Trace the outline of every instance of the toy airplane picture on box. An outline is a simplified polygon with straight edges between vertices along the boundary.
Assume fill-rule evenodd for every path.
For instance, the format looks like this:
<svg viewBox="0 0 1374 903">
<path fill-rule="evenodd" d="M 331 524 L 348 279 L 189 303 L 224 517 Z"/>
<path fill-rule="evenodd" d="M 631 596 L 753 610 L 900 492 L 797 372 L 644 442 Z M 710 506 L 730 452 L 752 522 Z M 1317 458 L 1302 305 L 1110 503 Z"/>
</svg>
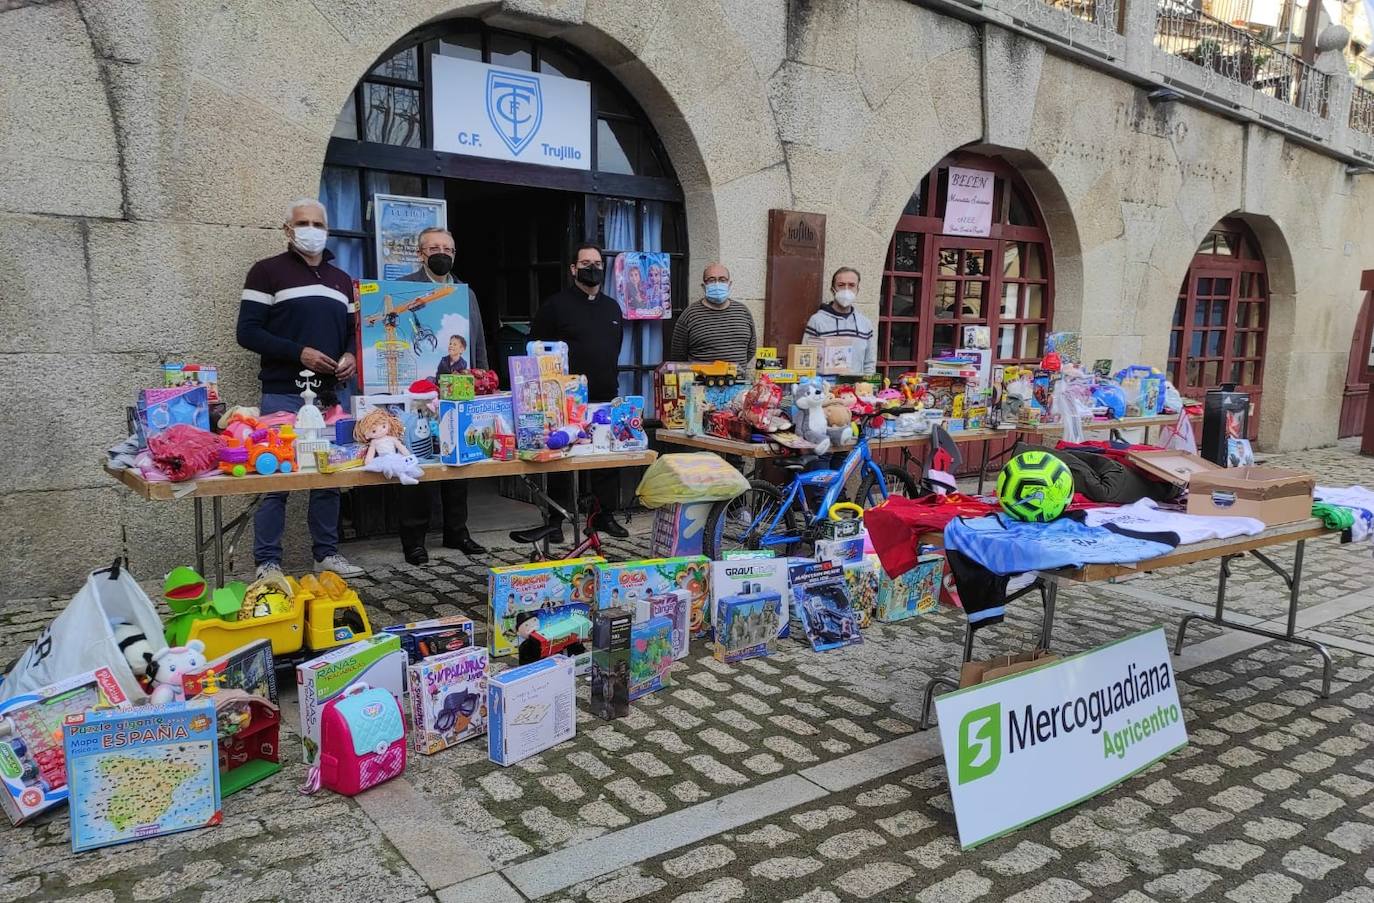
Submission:
<svg viewBox="0 0 1374 903">
<path fill-rule="evenodd" d="M 209 700 L 202 699 L 127 710 L 102 710 L 69 716 L 62 728 L 70 789 L 70 818 L 72 847 L 75 852 L 219 824 L 221 819 L 215 707 Z"/>
<path fill-rule="evenodd" d="M 404 695 L 404 675 L 407 659 L 397 636 L 383 633 L 329 652 L 313 660 L 297 666 L 296 671 L 304 761 L 308 765 L 314 764 L 319 754 L 321 723 L 325 705 L 356 682 L 364 682 L 371 687 L 386 689 L 395 697 L 399 705 Z"/>
<path fill-rule="evenodd" d="M 635 601 L 677 590 L 685 590 L 690 594 L 691 610 L 690 627 L 693 636 L 703 636 L 707 631 L 711 585 L 711 561 L 702 555 L 669 558 L 646 559 L 602 564 L 597 566 L 597 594 L 600 607 L 609 608 L 624 606 L 635 609 Z"/>
<path fill-rule="evenodd" d="M 415 749 L 422 754 L 432 754 L 487 732 L 487 649 L 475 647 L 430 657 L 408 668 L 409 694 L 412 718 L 411 740 Z"/>
<path fill-rule="evenodd" d="M 793 563 L 789 571 L 791 584 L 794 630 L 798 631 L 798 638 L 809 642 L 814 650 L 819 652 L 862 643 L 858 613 L 852 608 L 842 566 L 829 561 L 809 562 Z"/>
<path fill-rule="evenodd" d="M 67 800 L 68 792 L 65 755 L 62 742 L 62 726 L 67 717 L 103 707 L 127 707 L 130 702 L 110 669 L 100 668 L 30 692 L 16 695 L 0 703 L 0 783 L 3 787 L 0 802 L 12 823 L 18 824 Z"/>
<path fill-rule="evenodd" d="M 534 663 L 509 669 L 489 678 L 487 699 L 489 716 L 488 746 L 489 758 L 498 765 L 509 766 L 572 738 L 576 729 L 576 689 L 572 661 L 564 656 L 555 656 Z"/>
<path fill-rule="evenodd" d="M 724 601 L 744 595 L 753 596 L 772 594 L 777 595 L 775 638 L 784 638 L 790 635 L 790 605 L 789 560 L 785 558 L 765 557 L 732 557 L 723 561 L 713 562 L 711 585 L 713 604 L 711 619 L 713 625 L 719 625 Z"/>
<path fill-rule="evenodd" d="M 576 611 L 590 622 L 597 609 L 598 565 L 605 560 L 596 556 L 581 558 L 495 568 L 490 569 L 488 582 L 490 651 L 493 657 L 515 654 L 520 644 L 516 620 L 518 615 L 527 612 L 538 614 L 541 630 L 562 616 Z"/>
<path fill-rule="evenodd" d="M 645 622 L 633 625 L 631 634 L 629 698 L 630 702 L 671 685 L 672 647 L 672 621 L 666 617 L 655 617 Z"/>
</svg>

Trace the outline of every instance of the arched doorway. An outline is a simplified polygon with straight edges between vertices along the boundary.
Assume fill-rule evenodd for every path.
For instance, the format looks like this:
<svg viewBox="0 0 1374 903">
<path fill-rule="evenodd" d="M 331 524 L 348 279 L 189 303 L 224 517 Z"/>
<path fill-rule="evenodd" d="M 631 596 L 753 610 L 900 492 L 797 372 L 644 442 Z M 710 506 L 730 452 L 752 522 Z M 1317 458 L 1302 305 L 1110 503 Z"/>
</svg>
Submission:
<svg viewBox="0 0 1374 903">
<path fill-rule="evenodd" d="M 505 372 L 503 352 L 524 348 L 519 329 L 533 318 L 540 301 L 565 285 L 569 250 L 586 237 L 605 248 L 608 273 L 621 251 L 667 252 L 671 265 L 671 293 L 675 313 L 685 307 L 687 234 L 682 189 L 668 157 L 642 108 L 597 61 L 565 42 L 492 28 L 476 20 L 452 20 L 418 28 L 389 49 L 359 83 L 340 110 L 327 152 L 319 191 L 332 216 L 330 245 L 340 266 L 356 278 L 376 278 L 374 194 L 387 194 L 447 199 L 449 225 L 458 246 L 455 274 L 470 285 L 480 304 L 491 359 L 499 374 Z M 433 95 L 437 87 L 433 61 L 438 56 L 589 83 L 590 161 L 586 169 L 507 161 L 434 149 Z M 651 395 L 652 370 L 662 359 L 663 332 L 672 321 L 628 320 L 620 364 L 622 392 Z"/>
<path fill-rule="evenodd" d="M 1231 383 L 1250 394 L 1253 410 L 1248 422 L 1251 441 L 1258 437 L 1266 335 L 1269 316 L 1269 287 L 1267 270 L 1258 239 L 1248 225 L 1238 218 L 1224 218 L 1209 232 L 1198 248 L 1179 291 L 1171 328 L 1169 351 L 1169 376 L 1183 396 L 1202 399 L 1208 388 Z"/>
<path fill-rule="evenodd" d="M 1046 224 L 1032 192 L 1012 165 L 998 157 L 959 152 L 944 159 L 923 178 L 900 217 L 890 244 L 882 278 L 879 313 L 879 370 L 891 379 L 906 370 L 920 369 L 927 358 L 961 346 L 964 326 L 985 326 L 989 329 L 995 364 L 1039 362 L 1053 315 L 1053 259 Z M 987 237 L 944 235 L 949 168 L 953 166 L 989 172 L 994 176 L 991 223 Z"/>
</svg>

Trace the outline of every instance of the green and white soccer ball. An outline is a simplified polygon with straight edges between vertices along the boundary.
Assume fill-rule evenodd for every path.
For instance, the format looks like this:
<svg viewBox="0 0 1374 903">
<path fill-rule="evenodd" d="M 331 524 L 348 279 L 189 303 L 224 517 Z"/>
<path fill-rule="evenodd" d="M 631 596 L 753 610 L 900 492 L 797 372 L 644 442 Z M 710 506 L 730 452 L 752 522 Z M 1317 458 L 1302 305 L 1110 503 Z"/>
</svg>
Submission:
<svg viewBox="0 0 1374 903">
<path fill-rule="evenodd" d="M 1006 512 L 1019 520 L 1042 523 L 1056 519 L 1070 503 L 1074 490 L 1072 474 L 1062 460 L 1045 451 L 1026 451 L 1012 458 L 1004 467 L 998 477 L 996 490 L 999 501 Z"/>
</svg>

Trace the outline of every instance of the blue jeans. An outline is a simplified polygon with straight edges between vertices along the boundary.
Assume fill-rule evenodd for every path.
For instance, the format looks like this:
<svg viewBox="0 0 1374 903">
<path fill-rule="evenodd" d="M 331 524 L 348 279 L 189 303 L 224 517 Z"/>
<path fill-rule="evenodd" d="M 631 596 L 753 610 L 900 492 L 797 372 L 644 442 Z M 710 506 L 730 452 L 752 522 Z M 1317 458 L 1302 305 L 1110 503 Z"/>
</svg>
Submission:
<svg viewBox="0 0 1374 903">
<path fill-rule="evenodd" d="M 288 492 L 265 493 L 254 515 L 254 558 L 257 565 L 271 562 L 280 563 L 282 554 L 282 539 L 285 527 L 285 512 Z M 313 557 L 317 562 L 337 553 L 340 494 L 339 489 L 317 489 L 309 491 L 308 524 L 313 546 Z M 263 393 L 260 404 L 260 414 L 266 415 L 283 411 L 298 411 L 304 401 L 299 394 L 273 394 Z M 348 410 L 348 393 L 342 389 L 338 393 L 340 403 Z"/>
</svg>

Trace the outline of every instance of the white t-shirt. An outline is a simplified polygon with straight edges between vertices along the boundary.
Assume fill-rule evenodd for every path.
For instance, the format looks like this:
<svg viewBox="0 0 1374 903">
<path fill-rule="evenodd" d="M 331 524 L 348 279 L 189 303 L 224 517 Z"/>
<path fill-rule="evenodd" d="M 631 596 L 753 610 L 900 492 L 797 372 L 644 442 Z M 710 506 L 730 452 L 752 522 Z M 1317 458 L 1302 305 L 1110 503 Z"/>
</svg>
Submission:
<svg viewBox="0 0 1374 903">
<path fill-rule="evenodd" d="M 1085 512 L 1085 522 L 1090 526 L 1101 526 L 1108 523 L 1124 529 L 1142 533 L 1171 532 L 1177 534 L 1182 545 L 1213 539 L 1222 539 L 1261 533 L 1266 525 L 1261 521 L 1253 518 L 1224 516 L 1220 517 L 1196 515 L 1160 509 L 1155 501 L 1147 498 L 1126 506 L 1090 509 Z"/>
</svg>

